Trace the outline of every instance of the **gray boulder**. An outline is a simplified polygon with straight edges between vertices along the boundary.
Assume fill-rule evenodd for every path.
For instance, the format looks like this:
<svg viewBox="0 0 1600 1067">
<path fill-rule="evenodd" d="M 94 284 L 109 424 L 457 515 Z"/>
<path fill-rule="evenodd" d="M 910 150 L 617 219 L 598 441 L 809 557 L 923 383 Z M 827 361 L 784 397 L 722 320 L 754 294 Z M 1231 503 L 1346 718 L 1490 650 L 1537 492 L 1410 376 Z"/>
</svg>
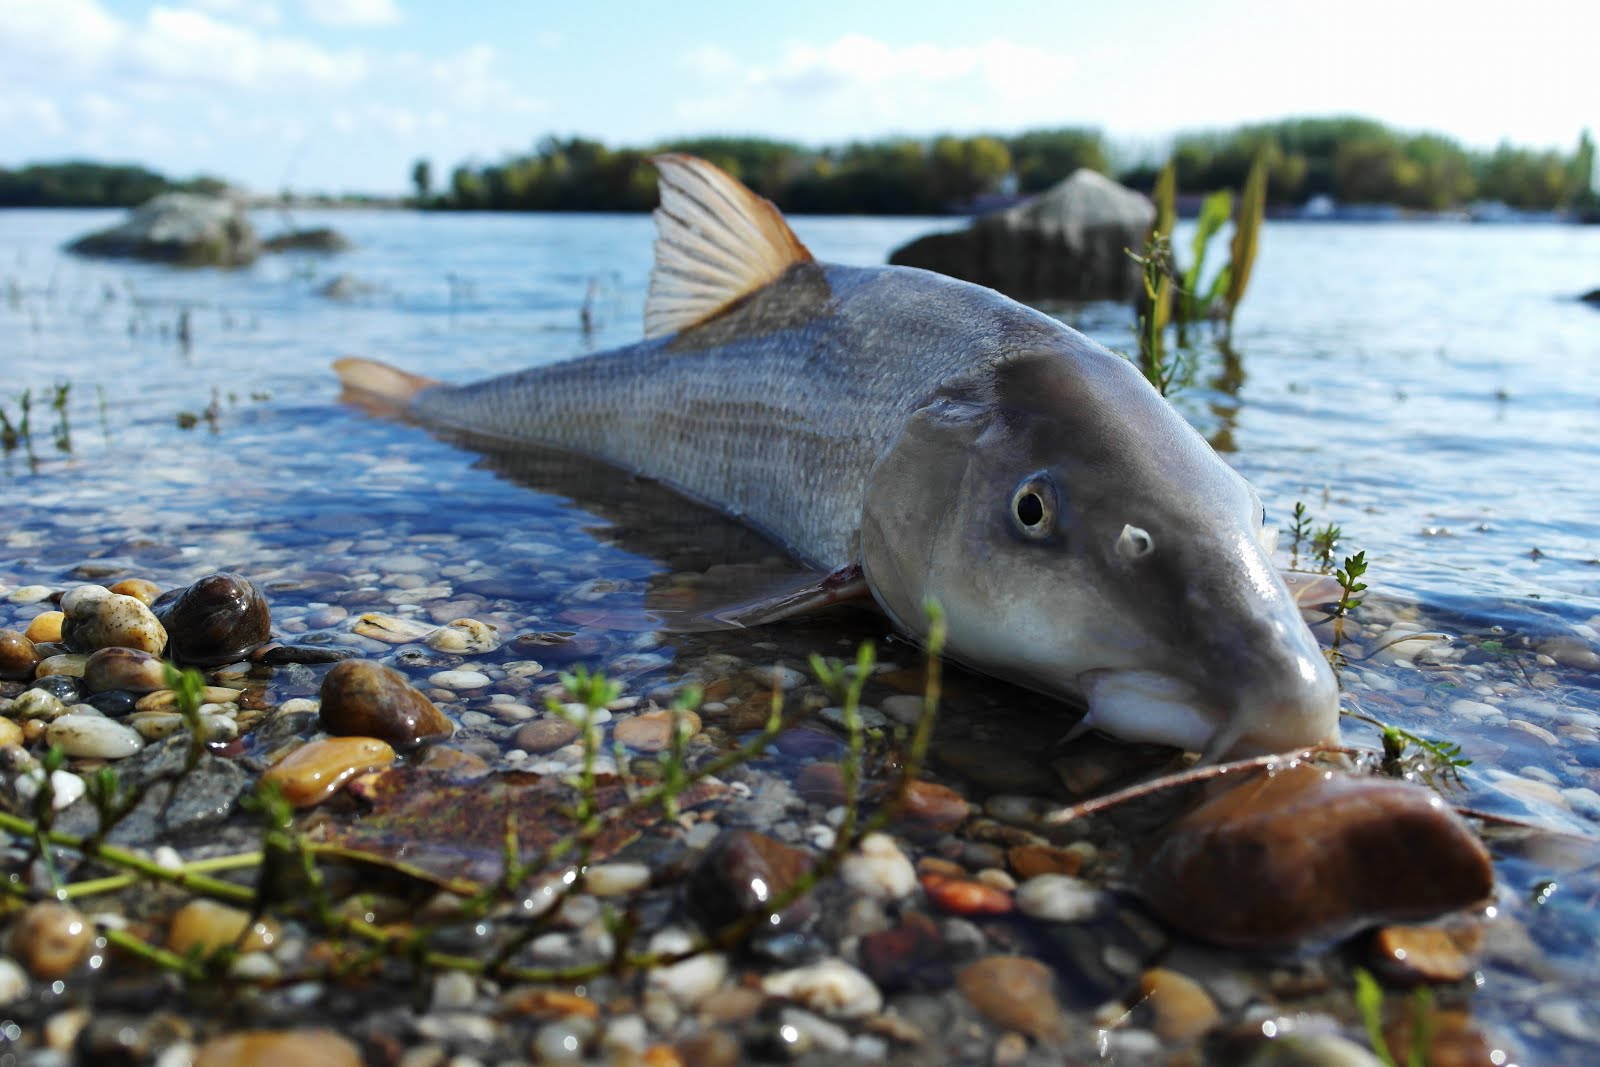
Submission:
<svg viewBox="0 0 1600 1067">
<path fill-rule="evenodd" d="M 997 289 L 1021 300 L 1130 300 L 1142 290 L 1140 271 L 1125 250 L 1142 251 L 1156 212 L 1149 199 L 1096 172 L 1082 168 L 1051 189 L 1010 208 L 983 215 L 963 231 L 926 235 L 892 252 L 891 264 L 921 267 Z"/>
<path fill-rule="evenodd" d="M 68 246 L 68 250 L 83 255 L 146 260 L 186 265 L 243 266 L 252 263 L 262 251 L 255 231 L 237 202 L 224 198 L 190 193 L 163 193 L 135 209 L 123 223 L 79 238 Z"/>
</svg>

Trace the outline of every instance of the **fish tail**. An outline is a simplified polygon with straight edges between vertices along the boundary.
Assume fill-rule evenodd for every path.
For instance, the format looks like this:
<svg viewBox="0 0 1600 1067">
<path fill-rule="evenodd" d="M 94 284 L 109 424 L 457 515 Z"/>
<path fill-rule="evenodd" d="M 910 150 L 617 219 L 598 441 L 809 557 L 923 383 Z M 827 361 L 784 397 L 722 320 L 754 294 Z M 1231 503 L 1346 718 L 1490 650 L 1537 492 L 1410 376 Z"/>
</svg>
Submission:
<svg viewBox="0 0 1600 1067">
<path fill-rule="evenodd" d="M 407 372 L 378 361 L 355 357 L 345 357 L 334 362 L 333 367 L 340 379 L 342 387 L 340 400 L 361 408 L 371 414 L 393 417 L 406 414 L 413 399 L 422 390 L 438 384 L 437 380 Z"/>
</svg>

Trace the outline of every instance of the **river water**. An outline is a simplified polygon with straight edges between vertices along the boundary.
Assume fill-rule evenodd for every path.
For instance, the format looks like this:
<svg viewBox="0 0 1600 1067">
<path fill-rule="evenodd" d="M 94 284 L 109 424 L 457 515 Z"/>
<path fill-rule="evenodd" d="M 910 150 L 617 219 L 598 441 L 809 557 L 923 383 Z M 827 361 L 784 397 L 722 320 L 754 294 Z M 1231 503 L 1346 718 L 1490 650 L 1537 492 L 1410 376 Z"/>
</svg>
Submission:
<svg viewBox="0 0 1600 1067">
<path fill-rule="evenodd" d="M 233 273 L 83 261 L 59 252 L 65 240 L 113 221 L 115 213 L 0 211 L 0 407 L 15 424 L 29 395 L 32 440 L 0 456 L 0 601 L 9 587 L 135 572 L 170 586 L 222 567 L 244 570 L 266 583 L 276 618 L 290 622 L 337 598 L 307 570 L 372 582 L 406 545 L 436 543 L 475 593 L 524 625 L 584 632 L 596 656 L 644 679 L 666 678 L 695 647 L 656 636 L 639 619 L 648 587 L 676 569 L 704 567 L 721 553 L 759 559 L 762 548 L 687 506 L 656 498 L 630 511 L 627 486 L 596 482 L 588 498 L 405 425 L 377 421 L 337 403 L 333 359 L 362 354 L 443 379 L 466 380 L 627 343 L 639 337 L 653 233 L 647 217 L 296 212 L 294 226 L 333 225 L 355 243 L 340 256 L 280 255 Z M 1177 404 L 1259 488 L 1272 518 L 1286 527 L 1295 502 L 1343 531 L 1337 556 L 1364 549 L 1370 562 L 1367 631 L 1343 672 L 1349 704 L 1420 734 L 1458 742 L 1469 760 L 1458 801 L 1575 835 L 1600 836 L 1600 366 L 1600 312 L 1574 298 L 1600 284 L 1600 228 L 1439 224 L 1345 225 L 1270 222 L 1228 354 L 1204 336 Z M 1546 959 L 1532 974 L 1490 959 L 1471 1004 L 1527 1047 L 1565 1058 L 1600 1033 L 1595 849 L 1575 862 L 1497 851 L 1502 894 Z M 945 219 L 797 218 L 794 228 L 820 259 L 868 265 Z M 1123 352 L 1135 347 L 1127 309 L 1097 305 L 1060 312 L 1070 323 Z M 878 631 L 856 622 L 836 632 L 801 630 L 828 649 Z M 1449 635 L 1450 641 L 1417 640 L 1362 658 L 1407 628 Z M 1371 745 L 1376 734 L 1352 721 L 1349 739 Z M 263 212 L 257 227 L 269 234 L 288 221 Z M 1539 1014 L 1551 997 L 1578 1007 Z"/>
</svg>

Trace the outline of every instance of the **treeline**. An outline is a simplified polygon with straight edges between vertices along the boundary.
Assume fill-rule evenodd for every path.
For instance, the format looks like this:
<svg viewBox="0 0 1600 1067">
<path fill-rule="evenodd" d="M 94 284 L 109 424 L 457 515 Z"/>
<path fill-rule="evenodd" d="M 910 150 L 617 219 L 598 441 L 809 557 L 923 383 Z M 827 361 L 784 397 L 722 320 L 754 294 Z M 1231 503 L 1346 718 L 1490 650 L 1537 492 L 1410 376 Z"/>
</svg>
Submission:
<svg viewBox="0 0 1600 1067">
<path fill-rule="evenodd" d="M 0 168 L 0 207 L 114 207 L 135 206 L 163 192 L 184 191 L 219 193 L 227 188 L 221 180 L 203 177 L 187 181 L 174 181 L 140 166 L 70 161 L 60 163 L 34 164 L 15 170 Z"/>
<path fill-rule="evenodd" d="M 750 137 L 709 137 L 678 140 L 646 148 L 611 148 L 587 138 L 545 138 L 532 154 L 489 165 L 456 167 L 447 190 L 434 197 L 428 168 L 419 161 L 412 174 L 420 199 L 437 207 L 476 210 L 649 210 L 656 203 L 655 174 L 648 158 L 663 151 L 691 152 L 717 164 L 787 211 L 805 213 L 930 214 L 968 204 L 976 197 L 1010 186 L 1023 193 L 1041 190 L 1080 167 L 1109 171 L 1107 149 L 1099 131 L 1080 129 L 1039 130 L 1012 137 L 989 136 L 888 139 L 814 150 L 790 142 Z"/>
<path fill-rule="evenodd" d="M 445 189 L 434 191 L 427 162 L 418 160 L 412 175 L 419 202 L 438 208 L 470 210 L 643 211 L 655 204 L 655 175 L 647 160 L 659 151 L 690 151 L 718 164 L 787 211 L 804 213 L 923 214 L 962 209 L 984 194 L 1034 192 L 1047 188 L 1081 166 L 1108 173 L 1134 188 L 1151 189 L 1161 162 L 1114 169 L 1111 150 L 1097 129 L 1066 128 L 1003 136 L 898 138 L 814 149 L 785 141 L 738 137 L 687 138 L 644 148 L 612 148 L 590 138 L 545 138 L 532 153 L 489 164 L 458 166 Z M 1594 210 L 1597 205 L 1589 184 L 1596 152 L 1586 130 L 1572 154 L 1502 145 L 1491 151 L 1471 150 L 1440 134 L 1399 132 L 1367 118 L 1301 118 L 1179 136 L 1172 147 L 1180 188 L 1186 194 L 1241 187 L 1256 155 L 1265 154 L 1269 169 L 1268 201 L 1278 207 L 1297 205 L 1322 194 L 1344 203 L 1380 203 L 1421 210 L 1442 210 L 1481 200 L 1496 200 L 1524 210 Z"/>
</svg>

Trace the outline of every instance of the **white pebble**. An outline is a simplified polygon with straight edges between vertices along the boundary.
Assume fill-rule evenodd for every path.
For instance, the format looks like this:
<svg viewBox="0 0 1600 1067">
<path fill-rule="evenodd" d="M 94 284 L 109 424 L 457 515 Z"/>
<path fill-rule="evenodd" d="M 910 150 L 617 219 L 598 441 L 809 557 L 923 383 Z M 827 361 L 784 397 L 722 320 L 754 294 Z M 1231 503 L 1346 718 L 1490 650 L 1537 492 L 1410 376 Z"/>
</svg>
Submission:
<svg viewBox="0 0 1600 1067">
<path fill-rule="evenodd" d="M 845 882 L 862 895 L 884 901 L 904 899 L 914 891 L 918 883 L 915 868 L 889 835 L 874 832 L 863 838 L 857 851 L 850 854 L 841 862 L 840 873 Z"/>
<path fill-rule="evenodd" d="M 9 958 L 0 957 L 0 1006 L 14 1005 L 21 1001 L 28 993 L 28 978 L 22 967 Z"/>
<path fill-rule="evenodd" d="M 791 1055 L 818 1050 L 837 1056 L 849 1051 L 851 1040 L 849 1031 L 812 1013 L 791 1007 L 783 1009 L 780 1015 L 780 1025 L 784 1031 L 793 1031 L 792 1047 L 788 1049 Z"/>
<path fill-rule="evenodd" d="M 795 1001 L 814 1011 L 832 1018 L 859 1018 L 877 1013 L 882 1007 L 882 995 L 869 977 L 841 959 L 830 958 L 811 965 L 769 975 L 762 980 L 762 989 L 770 995 Z"/>
<path fill-rule="evenodd" d="M 447 971 L 436 978 L 433 987 L 431 1011 L 453 1011 L 464 1010 L 471 1007 L 476 997 L 476 987 L 473 978 L 464 972 L 456 971 Z"/>
<path fill-rule="evenodd" d="M 802 684 L 806 677 L 802 672 L 782 665 L 752 667 L 747 674 L 758 684 L 769 690 L 774 686 L 783 691 L 791 690 Z"/>
<path fill-rule="evenodd" d="M 52 806 L 54 810 L 62 810 L 84 795 L 86 786 L 81 777 L 66 770 L 55 770 L 50 777 L 53 794 Z M 31 803 L 38 793 L 43 780 L 43 768 L 35 767 L 17 777 L 14 786 L 19 798 L 26 803 Z"/>
<path fill-rule="evenodd" d="M 481 672 L 464 670 L 448 670 L 435 673 L 429 677 L 430 684 L 452 690 L 470 690 L 483 688 L 491 684 L 491 679 Z"/>
<path fill-rule="evenodd" d="M 649 884 L 651 876 L 650 868 L 642 863 L 615 862 L 591 865 L 585 873 L 585 887 L 589 893 L 599 897 L 620 896 L 643 888 Z"/>
<path fill-rule="evenodd" d="M 68 756 L 118 759 L 133 755 L 144 748 L 145 741 L 135 730 L 103 716 L 78 713 L 69 713 L 56 718 L 47 729 L 46 738 L 49 744 L 59 746 Z"/>
<path fill-rule="evenodd" d="M 725 955 L 715 952 L 703 952 L 674 964 L 657 968 L 650 972 L 647 980 L 649 987 L 666 994 L 679 1008 L 692 1008 L 717 990 L 727 976 L 728 964 Z M 676 928 L 667 928 L 654 935 L 649 942 L 650 953 L 675 953 L 690 949 L 696 941 L 687 931 Z"/>
<path fill-rule="evenodd" d="M 1058 874 L 1041 874 L 1029 879 L 1016 890 L 1015 901 L 1019 910 L 1024 914 L 1037 919 L 1056 922 L 1079 922 L 1091 918 L 1101 909 L 1102 895 L 1086 883 L 1074 877 Z"/>
<path fill-rule="evenodd" d="M 21 604 L 28 604 L 40 602 L 50 597 L 53 591 L 50 587 L 39 585 L 26 585 L 12 591 L 8 598 L 11 602 Z"/>
</svg>

